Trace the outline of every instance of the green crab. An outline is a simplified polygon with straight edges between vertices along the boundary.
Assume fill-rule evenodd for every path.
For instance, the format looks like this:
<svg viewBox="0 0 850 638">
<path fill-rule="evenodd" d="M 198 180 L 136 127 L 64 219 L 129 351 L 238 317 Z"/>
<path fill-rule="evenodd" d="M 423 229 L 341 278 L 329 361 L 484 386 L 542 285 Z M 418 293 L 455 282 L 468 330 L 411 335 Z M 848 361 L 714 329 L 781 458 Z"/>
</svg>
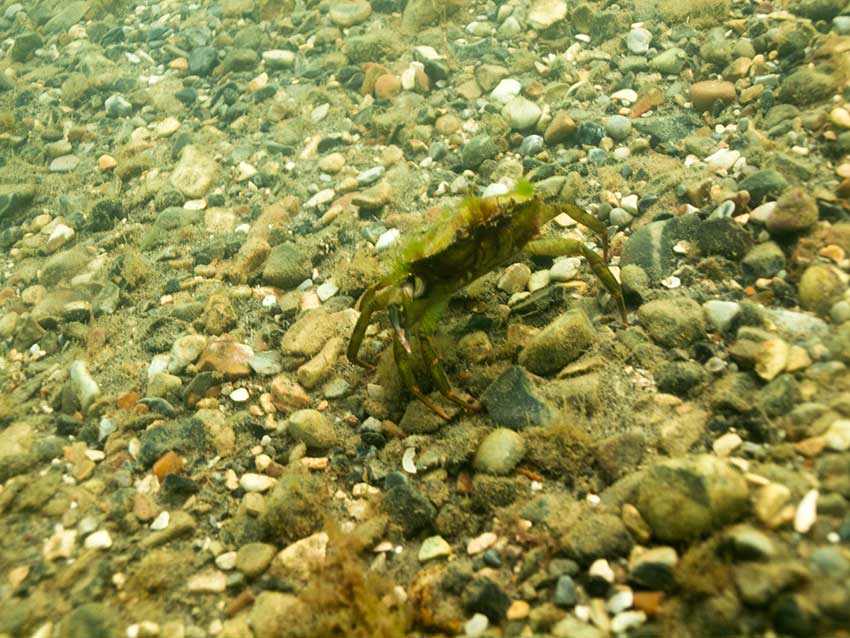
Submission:
<svg viewBox="0 0 850 638">
<path fill-rule="evenodd" d="M 448 414 L 425 395 L 418 384 L 413 371 L 410 333 L 415 330 L 423 359 L 436 387 L 443 396 L 467 410 L 479 410 L 481 405 L 473 398 L 463 397 L 454 390 L 430 339 L 452 295 L 495 268 L 521 255 L 556 256 L 583 256 L 616 303 L 624 325 L 627 320 L 622 288 L 607 266 L 608 248 L 607 228 L 603 222 L 575 205 L 546 203 L 529 182 L 522 180 L 511 193 L 486 198 L 470 197 L 436 223 L 402 245 L 392 262 L 390 274 L 365 290 L 359 301 L 360 315 L 353 330 L 347 350 L 347 357 L 353 364 L 371 368 L 357 356 L 374 311 L 387 310 L 392 328 L 393 354 L 404 387 L 436 414 L 448 421 Z M 582 241 L 565 237 L 537 238 L 541 228 L 559 213 L 564 213 L 596 234 L 600 239 L 604 257 L 599 255 Z"/>
</svg>

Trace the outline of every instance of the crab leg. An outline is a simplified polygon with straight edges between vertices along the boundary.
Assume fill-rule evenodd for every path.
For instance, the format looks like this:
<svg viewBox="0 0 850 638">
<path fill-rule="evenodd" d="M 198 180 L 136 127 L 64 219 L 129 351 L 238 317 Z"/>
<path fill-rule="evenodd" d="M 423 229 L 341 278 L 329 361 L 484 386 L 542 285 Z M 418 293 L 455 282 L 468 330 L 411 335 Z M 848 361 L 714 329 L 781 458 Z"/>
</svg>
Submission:
<svg viewBox="0 0 850 638">
<path fill-rule="evenodd" d="M 381 282 L 368 288 L 363 294 L 360 300 L 360 315 L 355 325 L 348 345 L 346 354 L 350 362 L 365 368 L 370 368 L 371 366 L 359 358 L 358 354 L 372 315 L 376 307 L 375 299 L 377 291 L 381 285 Z"/>
<path fill-rule="evenodd" d="M 452 388 L 447 375 L 433 346 L 428 336 L 420 331 L 419 334 L 420 345 L 425 363 L 440 393 L 448 399 L 467 410 L 478 411 L 481 409 L 480 403 L 475 399 L 471 397 L 465 399 L 461 396 Z"/>
<path fill-rule="evenodd" d="M 603 257 L 607 263 L 608 257 L 608 235 L 607 226 L 600 220 L 592 214 L 577 206 L 572 204 L 562 204 L 558 205 L 548 205 L 558 211 L 566 214 L 574 220 L 590 229 L 599 237 L 602 244 L 603 252 Z"/>
<path fill-rule="evenodd" d="M 552 257 L 564 255 L 571 256 L 581 256 L 585 257 L 594 273 L 615 300 L 624 325 L 628 324 L 626 310 L 621 286 L 608 267 L 606 261 L 582 242 L 574 239 L 566 238 L 537 239 L 528 243 L 525 250 L 529 255 L 546 256 Z"/>
<path fill-rule="evenodd" d="M 427 407 L 446 421 L 450 421 L 450 416 L 440 407 L 435 404 L 423 393 L 416 380 L 411 361 L 411 347 L 408 341 L 405 328 L 401 324 L 400 308 L 394 304 L 388 307 L 388 312 L 393 330 L 393 353 L 395 362 L 400 374 L 404 386 L 409 391 Z"/>
</svg>

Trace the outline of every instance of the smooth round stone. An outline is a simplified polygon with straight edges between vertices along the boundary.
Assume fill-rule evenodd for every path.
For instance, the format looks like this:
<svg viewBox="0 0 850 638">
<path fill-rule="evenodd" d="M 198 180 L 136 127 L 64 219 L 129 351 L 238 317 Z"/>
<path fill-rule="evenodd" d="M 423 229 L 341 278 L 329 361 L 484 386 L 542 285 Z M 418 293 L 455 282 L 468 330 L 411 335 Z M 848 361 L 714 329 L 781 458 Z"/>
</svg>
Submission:
<svg viewBox="0 0 850 638">
<path fill-rule="evenodd" d="M 475 613 L 464 625 L 464 635 L 468 638 L 476 638 L 483 635 L 489 626 L 489 620 L 486 615 L 479 613 Z"/>
<path fill-rule="evenodd" d="M 262 57 L 268 67 L 275 69 L 291 68 L 295 65 L 296 56 L 294 52 L 287 50 L 273 49 L 263 52 Z"/>
<path fill-rule="evenodd" d="M 513 430 L 505 428 L 498 428 L 487 435 L 479 446 L 473 464 L 476 470 L 490 474 L 504 475 L 512 471 L 525 454 L 525 443 L 521 435 Z"/>
<path fill-rule="evenodd" d="M 540 152 L 544 146 L 544 140 L 542 136 L 538 135 L 532 135 L 525 137 L 520 145 L 519 150 L 520 154 L 524 156 L 533 156 Z"/>
<path fill-rule="evenodd" d="M 836 16 L 833 20 L 833 27 L 835 31 L 841 35 L 850 35 L 850 16 Z"/>
<path fill-rule="evenodd" d="M 638 55 L 646 54 L 649 49 L 650 44 L 652 40 L 652 34 L 647 30 L 643 28 L 635 28 L 630 30 L 626 37 L 626 46 L 631 53 Z"/>
<path fill-rule="evenodd" d="M 609 220 L 611 224 L 621 228 L 627 226 L 633 220 L 633 216 L 624 209 L 618 207 L 613 209 L 612 209 L 609 215 Z"/>
<path fill-rule="evenodd" d="M 399 240 L 400 236 L 400 231 L 394 228 L 388 230 L 380 235 L 375 245 L 376 250 L 380 252 L 389 248 Z"/>
<path fill-rule="evenodd" d="M 344 27 L 350 27 L 363 22 L 371 15 L 371 4 L 365 0 L 338 0 L 330 6 L 329 16 L 332 22 L 338 26 Z"/>
<path fill-rule="evenodd" d="M 566 18 L 567 14 L 567 3 L 563 0 L 534 0 L 529 10 L 528 17 L 528 21 L 531 26 L 536 29 L 545 29 Z"/>
<path fill-rule="evenodd" d="M 576 277 L 581 267 L 581 263 L 580 259 L 573 257 L 568 257 L 555 262 L 549 271 L 550 280 L 556 282 L 563 282 L 572 280 Z"/>
<path fill-rule="evenodd" d="M 50 172 L 57 173 L 64 173 L 72 171 L 78 164 L 80 160 L 76 155 L 64 155 L 54 159 L 50 164 L 49 167 Z"/>
<path fill-rule="evenodd" d="M 502 114 L 508 121 L 512 130 L 524 130 L 532 127 L 536 124 L 540 117 L 542 112 L 538 105 L 524 97 L 519 96 L 513 98 L 507 103 L 503 109 Z"/>
<path fill-rule="evenodd" d="M 632 128 L 631 120 L 627 117 L 620 115 L 612 115 L 606 119 L 605 128 L 607 135 L 616 141 L 622 141 L 626 139 L 631 132 Z"/>
<path fill-rule="evenodd" d="M 651 68 L 663 74 L 678 74 L 685 66 L 688 60 L 688 55 L 684 50 L 675 47 L 665 50 L 653 58 L 650 63 Z"/>
<path fill-rule="evenodd" d="M 518 80 L 511 78 L 505 78 L 498 83 L 491 93 L 491 97 L 501 102 L 506 103 L 515 97 L 518 96 L 521 90 L 521 85 Z"/>
<path fill-rule="evenodd" d="M 452 552 L 451 547 L 446 540 L 439 536 L 433 536 L 425 539 L 421 546 L 418 555 L 419 562 L 425 562 L 437 558 L 449 556 Z"/>
<path fill-rule="evenodd" d="M 330 174 L 335 174 L 342 170 L 346 163 L 345 157 L 341 153 L 335 152 L 321 158 L 318 162 L 319 169 Z"/>
<path fill-rule="evenodd" d="M 700 112 L 710 110 L 717 101 L 727 104 L 734 102 L 737 97 L 735 86 L 732 82 L 721 80 L 706 80 L 695 83 L 691 88 L 691 100 L 694 109 Z"/>
<path fill-rule="evenodd" d="M 386 169 L 382 166 L 375 166 L 360 173 L 357 177 L 358 186 L 368 186 L 378 181 L 385 172 Z"/>
</svg>

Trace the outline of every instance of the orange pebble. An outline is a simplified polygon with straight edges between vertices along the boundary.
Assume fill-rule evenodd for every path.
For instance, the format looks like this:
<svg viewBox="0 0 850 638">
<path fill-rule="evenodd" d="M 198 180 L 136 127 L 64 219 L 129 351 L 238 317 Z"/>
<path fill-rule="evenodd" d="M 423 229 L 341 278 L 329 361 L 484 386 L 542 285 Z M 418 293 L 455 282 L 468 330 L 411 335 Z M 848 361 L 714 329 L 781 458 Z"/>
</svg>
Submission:
<svg viewBox="0 0 850 638">
<path fill-rule="evenodd" d="M 633 606 L 637 609 L 645 612 L 650 617 L 656 616 L 664 599 L 664 593 L 659 591 L 636 591 L 633 595 Z"/>
<path fill-rule="evenodd" d="M 153 471 L 159 481 L 161 481 L 170 474 L 176 474 L 182 471 L 183 467 L 183 459 L 173 451 L 168 451 L 155 462 L 153 466 Z"/>
</svg>

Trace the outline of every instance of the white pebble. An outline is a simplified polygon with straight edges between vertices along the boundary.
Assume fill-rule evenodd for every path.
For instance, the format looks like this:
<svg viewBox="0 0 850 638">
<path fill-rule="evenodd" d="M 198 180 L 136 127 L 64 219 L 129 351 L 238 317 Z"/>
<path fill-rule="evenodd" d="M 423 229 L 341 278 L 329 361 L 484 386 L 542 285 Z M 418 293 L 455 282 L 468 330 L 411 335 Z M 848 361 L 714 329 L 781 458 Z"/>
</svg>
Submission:
<svg viewBox="0 0 850 638">
<path fill-rule="evenodd" d="M 228 551 L 230 552 L 225 552 L 219 555 L 215 558 L 215 563 L 218 568 L 225 571 L 229 571 L 235 568 L 237 556 L 237 551 Z"/>
<path fill-rule="evenodd" d="M 615 573 L 606 559 L 598 559 L 593 562 L 588 571 L 589 575 L 599 577 L 609 583 L 613 583 L 615 579 Z"/>
<path fill-rule="evenodd" d="M 486 532 L 470 540 L 467 545 L 467 553 L 470 555 L 475 555 L 487 550 L 497 542 L 498 536 L 492 532 Z"/>
<path fill-rule="evenodd" d="M 506 103 L 519 94 L 521 90 L 521 85 L 519 81 L 511 78 L 507 78 L 502 80 L 501 80 L 491 93 L 491 97 L 501 102 Z"/>
<path fill-rule="evenodd" d="M 832 423 L 824 435 L 826 445 L 829 449 L 837 451 L 845 451 L 850 449 L 850 419 L 838 419 Z"/>
<path fill-rule="evenodd" d="M 167 511 L 163 511 L 154 519 L 149 528 L 156 531 L 160 531 L 165 529 L 168 527 L 170 520 L 170 513 Z"/>
<path fill-rule="evenodd" d="M 743 440 L 737 433 L 729 432 L 715 440 L 712 447 L 716 455 L 722 457 L 727 457 L 742 444 Z"/>
<path fill-rule="evenodd" d="M 798 533 L 805 534 L 811 529 L 816 519 L 816 511 L 818 494 L 818 490 L 811 490 L 804 495 L 797 508 L 794 520 L 794 528 Z"/>
<path fill-rule="evenodd" d="M 570 281 L 576 277 L 579 271 L 581 264 L 581 259 L 574 257 L 568 257 L 556 261 L 550 269 L 549 274 L 551 281 L 560 282 Z"/>
<path fill-rule="evenodd" d="M 329 279 L 317 287 L 316 292 L 321 302 L 324 302 L 336 295 L 339 290 L 333 279 Z"/>
<path fill-rule="evenodd" d="M 473 617 L 464 624 L 464 628 L 465 636 L 472 638 L 480 636 L 487 630 L 489 623 L 487 616 L 477 612 Z"/>
<path fill-rule="evenodd" d="M 622 634 L 633 628 L 638 627 L 646 622 L 647 617 L 645 612 L 637 610 L 619 612 L 611 621 L 611 631 L 615 634 Z"/>
<path fill-rule="evenodd" d="M 395 244 L 399 239 L 401 234 L 399 230 L 395 228 L 388 230 L 380 235 L 375 245 L 376 250 L 379 252 L 386 250 Z"/>
<path fill-rule="evenodd" d="M 112 540 L 109 534 L 106 530 L 99 530 L 87 536 L 84 542 L 84 547 L 88 549 L 106 549 L 112 546 Z"/>
<path fill-rule="evenodd" d="M 249 391 L 245 387 L 241 387 L 234 390 L 229 394 L 229 398 L 233 401 L 239 403 L 247 401 L 250 397 Z"/>
<path fill-rule="evenodd" d="M 609 613 L 613 614 L 617 614 L 628 609 L 633 605 L 634 597 L 632 590 L 626 586 L 621 586 L 607 599 L 606 607 Z"/>
<path fill-rule="evenodd" d="M 550 274 L 548 270 L 540 270 L 531 274 L 527 285 L 529 292 L 534 292 L 547 286 L 550 281 Z"/>
<path fill-rule="evenodd" d="M 637 101 L 638 97 L 637 92 L 632 89 L 624 88 L 626 89 L 621 89 L 611 94 L 611 100 L 617 100 L 627 105 L 629 105 Z"/>
<path fill-rule="evenodd" d="M 252 473 L 246 473 L 241 476 L 239 480 L 239 485 L 247 492 L 262 492 L 266 491 L 272 487 L 277 483 L 276 479 L 267 475 Z"/>
</svg>

